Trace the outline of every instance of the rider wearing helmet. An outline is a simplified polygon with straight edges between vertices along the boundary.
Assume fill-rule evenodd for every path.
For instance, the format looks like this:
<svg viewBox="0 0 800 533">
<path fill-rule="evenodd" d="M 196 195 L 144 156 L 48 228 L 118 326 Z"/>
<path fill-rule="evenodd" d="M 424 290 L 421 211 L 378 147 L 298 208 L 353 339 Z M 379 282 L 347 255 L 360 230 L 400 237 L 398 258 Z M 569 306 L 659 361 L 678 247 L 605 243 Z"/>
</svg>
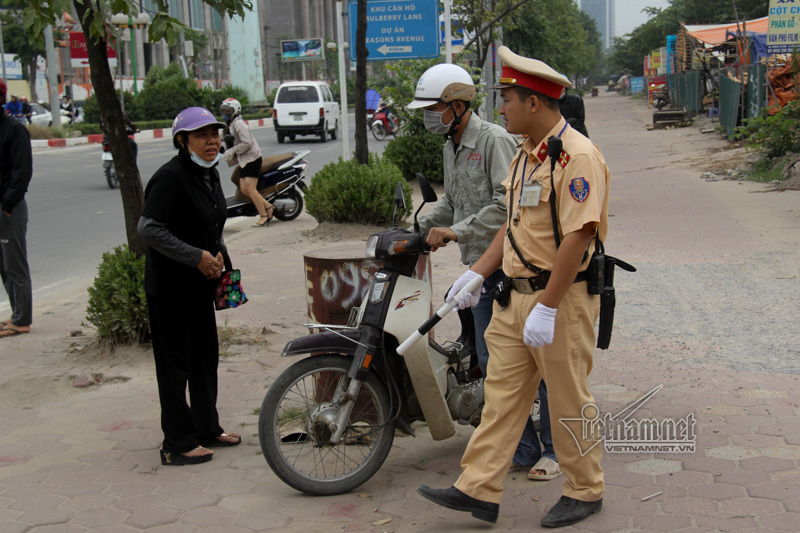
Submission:
<svg viewBox="0 0 800 533">
<path fill-rule="evenodd" d="M 4 113 L 0 111 L 0 273 L 8 295 L 11 308 L 11 318 L 4 317 L 0 330 L 0 339 L 30 332 L 32 321 L 32 286 L 26 248 L 26 235 L 28 219 L 28 209 L 25 198 L 32 175 L 32 153 L 29 132 L 25 126 Z M 6 104 L 7 87 L 5 81 L 0 77 L 0 105 Z"/>
<path fill-rule="evenodd" d="M 457 241 L 460 247 L 462 263 L 471 267 L 485 251 L 506 219 L 505 188 L 501 182 L 507 177 L 511 161 L 516 151 L 516 141 L 503 127 L 483 120 L 470 109 L 471 102 L 477 95 L 471 75 L 462 67 L 452 64 L 438 64 L 425 71 L 417 82 L 414 98 L 408 105 L 409 109 L 423 108 L 425 128 L 431 133 L 447 135 L 447 139 L 443 151 L 443 168 L 445 194 L 436 204 L 431 212 L 419 220 L 422 231 L 428 231 L 427 243 L 435 250 L 450 241 Z M 484 282 L 479 303 L 471 308 L 476 332 L 476 349 L 481 375 L 486 376 L 489 353 L 483 336 L 492 315 L 492 291 L 503 278 L 502 270 L 498 270 Z M 540 457 L 539 442 L 533 422 L 529 419 L 513 461 L 516 466 L 531 468 Z"/>
<path fill-rule="evenodd" d="M 217 408 L 217 370 L 219 354 L 214 305 L 216 287 L 224 265 L 231 266 L 222 235 L 226 219 L 226 203 L 216 166 L 220 158 L 220 130 L 226 126 L 204 108 L 192 107 L 182 111 L 173 122 L 173 142 L 179 153 L 160 168 L 148 182 L 145 192 L 145 205 L 137 228 L 147 245 L 144 286 L 146 292 L 161 410 L 161 423 L 164 439 L 160 456 L 163 465 L 197 464 L 211 460 L 210 446 L 240 444 L 241 436 L 225 433 L 220 426 Z M 186 398 L 187 384 L 191 402 Z"/>
<path fill-rule="evenodd" d="M 259 177 L 261 173 L 262 157 L 260 149 L 247 124 L 241 117 L 241 103 L 233 98 L 227 98 L 221 104 L 220 111 L 234 139 L 233 146 L 224 153 L 224 158 L 228 166 L 239 165 L 238 182 L 235 172 L 233 179 L 242 193 L 252 201 L 259 214 L 259 219 L 253 226 L 260 227 L 268 225 L 273 216 L 274 208 L 259 192 L 257 187 Z"/>
</svg>

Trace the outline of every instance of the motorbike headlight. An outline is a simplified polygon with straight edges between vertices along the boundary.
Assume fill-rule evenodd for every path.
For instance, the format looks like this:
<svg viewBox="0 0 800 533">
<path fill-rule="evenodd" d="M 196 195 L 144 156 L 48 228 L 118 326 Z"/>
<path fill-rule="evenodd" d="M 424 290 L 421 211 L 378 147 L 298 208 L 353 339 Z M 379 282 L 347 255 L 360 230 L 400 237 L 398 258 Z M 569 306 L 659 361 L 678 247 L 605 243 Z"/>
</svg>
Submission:
<svg viewBox="0 0 800 533">
<path fill-rule="evenodd" d="M 368 258 L 372 258 L 372 259 L 376 258 L 376 250 L 379 238 L 379 234 L 373 234 L 368 238 L 365 250 L 365 257 Z"/>
</svg>

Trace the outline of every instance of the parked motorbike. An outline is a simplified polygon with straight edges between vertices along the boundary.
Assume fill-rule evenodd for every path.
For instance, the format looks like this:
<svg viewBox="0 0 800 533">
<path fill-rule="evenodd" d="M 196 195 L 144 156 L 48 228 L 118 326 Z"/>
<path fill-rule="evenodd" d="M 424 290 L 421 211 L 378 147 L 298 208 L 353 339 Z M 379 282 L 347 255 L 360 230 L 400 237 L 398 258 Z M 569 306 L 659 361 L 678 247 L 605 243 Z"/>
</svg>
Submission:
<svg viewBox="0 0 800 533">
<path fill-rule="evenodd" d="M 665 107 L 669 104 L 669 95 L 668 91 L 664 88 L 655 93 L 653 97 L 654 106 L 659 110 L 663 109 Z"/>
<path fill-rule="evenodd" d="M 395 224 L 389 229 L 369 236 L 365 256 L 384 262 L 372 277 L 362 305 L 352 311 L 350 326 L 308 325 L 319 332 L 290 341 L 283 349 L 283 356 L 306 356 L 283 372 L 269 388 L 259 412 L 259 439 L 264 456 L 274 473 L 289 486 L 311 495 L 334 495 L 352 490 L 370 479 L 385 461 L 397 430 L 415 436 L 412 421 L 425 421 L 434 440 L 443 440 L 455 434 L 454 422 L 478 426 L 483 405 L 483 380 L 472 377 L 470 370 L 474 349 L 474 328 L 470 310 L 459 311 L 463 331 L 457 340 L 440 345 L 433 341 L 415 342 L 457 305 L 455 299 L 441 308 L 417 330 L 421 317 L 428 317 L 431 307 L 431 290 L 428 282 L 412 278 L 420 258 L 430 250 L 417 222 L 418 208 L 413 231 L 402 229 Z M 436 202 L 436 195 L 426 180 L 418 174 L 424 202 Z M 403 193 L 399 183 L 395 196 L 395 211 L 404 209 Z M 474 290 L 480 282 L 478 278 L 463 290 Z"/>
<path fill-rule="evenodd" d="M 390 110 L 389 106 L 385 104 L 380 104 L 373 116 L 373 120 L 371 124 L 371 130 L 376 140 L 383 141 L 389 133 L 395 137 L 399 127 L 399 122 L 396 116 Z"/>
<path fill-rule="evenodd" d="M 302 212 L 304 200 L 301 191 L 306 192 L 308 188 L 304 180 L 308 163 L 304 158 L 311 152 L 307 150 L 300 150 L 294 152 L 263 158 L 260 177 L 257 186 L 258 190 L 266 200 L 275 206 L 274 215 L 278 220 L 287 221 L 295 219 Z M 226 198 L 228 218 L 243 216 L 257 216 L 258 212 L 255 206 L 249 198 L 242 198 L 241 193 Z"/>
</svg>

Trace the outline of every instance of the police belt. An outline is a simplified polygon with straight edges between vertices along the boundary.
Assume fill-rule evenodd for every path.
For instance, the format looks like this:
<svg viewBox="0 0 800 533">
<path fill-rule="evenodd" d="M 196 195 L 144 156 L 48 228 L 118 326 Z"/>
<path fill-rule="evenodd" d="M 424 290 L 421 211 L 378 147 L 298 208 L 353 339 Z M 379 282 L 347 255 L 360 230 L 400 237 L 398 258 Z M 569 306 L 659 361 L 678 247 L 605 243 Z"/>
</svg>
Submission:
<svg viewBox="0 0 800 533">
<path fill-rule="evenodd" d="M 531 294 L 544 289 L 546 286 L 550 276 L 550 271 L 544 271 L 541 275 L 529 278 L 508 278 L 512 288 L 516 291 L 522 294 Z M 578 273 L 573 283 L 576 283 L 586 281 L 588 276 L 586 270 Z"/>
</svg>

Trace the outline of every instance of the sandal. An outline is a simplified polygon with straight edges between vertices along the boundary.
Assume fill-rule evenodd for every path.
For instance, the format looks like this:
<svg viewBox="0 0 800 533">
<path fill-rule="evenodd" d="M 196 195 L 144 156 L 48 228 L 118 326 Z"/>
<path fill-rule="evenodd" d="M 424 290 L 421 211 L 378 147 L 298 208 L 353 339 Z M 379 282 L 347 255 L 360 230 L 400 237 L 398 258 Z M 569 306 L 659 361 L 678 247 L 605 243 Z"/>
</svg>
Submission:
<svg viewBox="0 0 800 533">
<path fill-rule="evenodd" d="M 528 475 L 529 479 L 546 481 L 551 480 L 559 476 L 563 473 L 558 463 L 550 458 L 542 457 L 530 470 Z"/>
<path fill-rule="evenodd" d="M 242 443 L 242 436 L 234 433 L 228 433 L 224 432 L 214 438 L 209 440 L 202 443 L 203 446 L 208 448 L 217 447 L 225 447 L 236 446 Z M 228 437 L 233 438 L 238 440 L 235 441 L 221 440 L 220 437 Z"/>
<path fill-rule="evenodd" d="M 270 207 L 266 209 L 267 214 L 259 216 L 259 221 L 254 224 L 253 227 L 261 227 L 268 226 L 274 215 L 275 206 L 270 204 Z"/>
<path fill-rule="evenodd" d="M 188 456 L 182 453 L 174 452 L 167 449 L 161 449 L 160 452 L 161 461 L 162 465 L 168 465 L 179 466 L 204 463 L 212 460 L 213 456 L 213 453 L 209 453 L 195 456 Z M 204 449 L 203 447 L 199 446 L 191 451 Z"/>
</svg>

